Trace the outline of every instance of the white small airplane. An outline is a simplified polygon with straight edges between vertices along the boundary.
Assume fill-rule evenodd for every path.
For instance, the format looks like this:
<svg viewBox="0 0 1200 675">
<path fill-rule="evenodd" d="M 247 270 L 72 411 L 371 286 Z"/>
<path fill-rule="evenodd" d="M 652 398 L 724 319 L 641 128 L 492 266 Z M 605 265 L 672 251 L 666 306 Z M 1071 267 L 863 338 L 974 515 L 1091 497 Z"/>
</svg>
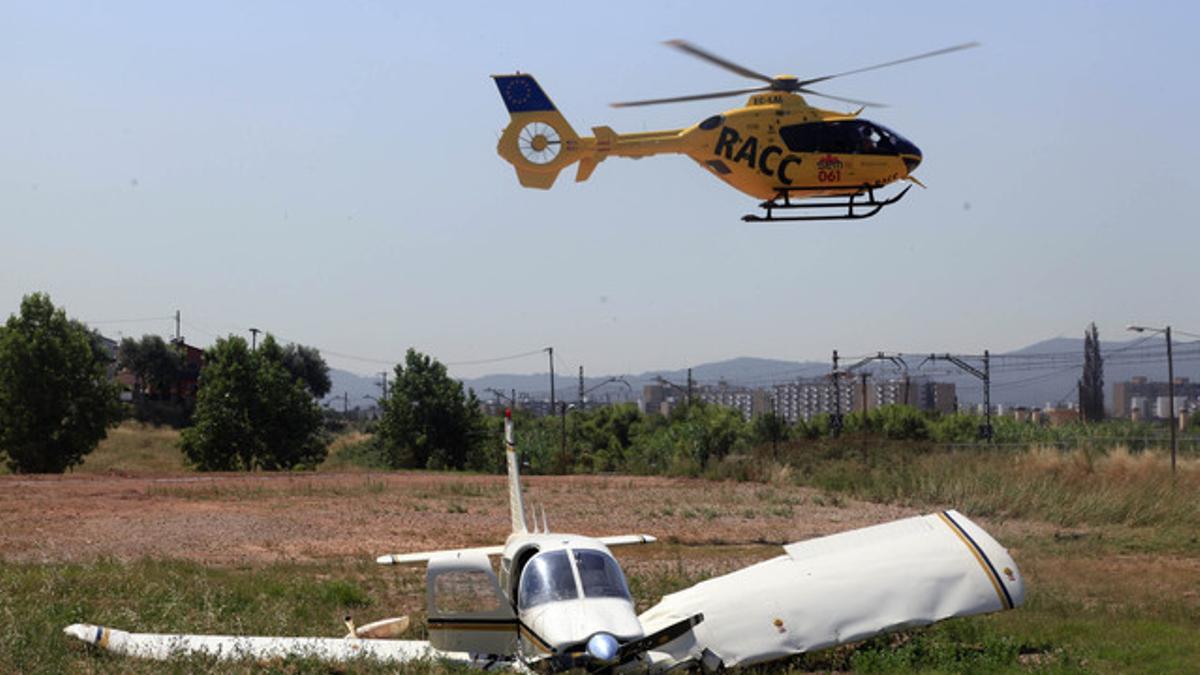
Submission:
<svg viewBox="0 0 1200 675">
<path fill-rule="evenodd" d="M 595 538 L 549 532 L 543 509 L 541 526 L 526 523 L 511 416 L 506 415 L 505 434 L 512 532 L 504 546 L 386 555 L 376 560 L 383 565 L 425 565 L 428 641 L 394 639 L 408 621 L 394 618 L 350 630 L 346 638 L 261 637 L 139 634 L 88 624 L 74 624 L 64 629 L 68 635 L 115 652 L 158 660 L 191 653 L 227 658 L 274 658 L 295 655 L 338 661 L 362 657 L 397 663 L 437 657 L 487 668 L 508 667 L 550 673 L 579 667 L 591 672 L 662 672 L 680 667 L 713 670 L 757 664 L 951 618 L 1011 609 L 1024 602 L 1024 581 L 1009 553 L 981 528 L 955 510 L 920 516 L 786 545 L 784 554 L 664 597 L 659 603 L 638 616 L 622 570 L 609 547 L 653 543 L 655 537 L 639 534 Z M 500 556 L 498 578 L 488 556 Z"/>
</svg>

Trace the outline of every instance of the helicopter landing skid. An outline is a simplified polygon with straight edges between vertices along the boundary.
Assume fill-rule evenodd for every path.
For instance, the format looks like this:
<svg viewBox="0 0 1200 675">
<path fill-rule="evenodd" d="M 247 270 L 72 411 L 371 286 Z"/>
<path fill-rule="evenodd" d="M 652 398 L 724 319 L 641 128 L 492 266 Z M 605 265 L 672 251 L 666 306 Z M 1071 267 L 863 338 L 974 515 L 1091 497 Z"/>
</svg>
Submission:
<svg viewBox="0 0 1200 675">
<path fill-rule="evenodd" d="M 748 214 L 741 219 L 745 222 L 775 222 L 864 219 L 876 215 L 885 207 L 898 202 L 913 187 L 909 185 L 893 197 L 877 200 L 873 187 L 865 186 L 858 192 L 847 196 L 831 197 L 806 197 L 805 193 L 829 191 L 829 187 L 781 187 L 773 199 L 761 202 L 759 208 L 766 210 L 766 215 Z M 775 215 L 774 210 L 792 210 L 811 211 L 812 215 Z M 806 201 L 800 203 L 792 202 L 790 198 L 794 195 Z M 829 209 L 844 209 L 843 213 L 829 213 Z M 855 201 L 865 195 L 866 201 Z"/>
</svg>

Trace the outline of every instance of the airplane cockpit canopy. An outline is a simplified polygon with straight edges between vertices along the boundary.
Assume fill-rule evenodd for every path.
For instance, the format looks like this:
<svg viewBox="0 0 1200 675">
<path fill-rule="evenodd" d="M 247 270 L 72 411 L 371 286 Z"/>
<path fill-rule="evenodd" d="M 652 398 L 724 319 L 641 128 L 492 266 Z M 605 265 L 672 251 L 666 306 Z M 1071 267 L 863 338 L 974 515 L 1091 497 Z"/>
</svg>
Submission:
<svg viewBox="0 0 1200 675">
<path fill-rule="evenodd" d="M 618 598 L 632 601 L 623 573 L 614 559 L 604 551 L 589 549 L 569 549 L 544 552 L 532 558 L 522 572 L 518 596 L 518 607 L 523 610 L 549 602 L 585 598 Z"/>
</svg>

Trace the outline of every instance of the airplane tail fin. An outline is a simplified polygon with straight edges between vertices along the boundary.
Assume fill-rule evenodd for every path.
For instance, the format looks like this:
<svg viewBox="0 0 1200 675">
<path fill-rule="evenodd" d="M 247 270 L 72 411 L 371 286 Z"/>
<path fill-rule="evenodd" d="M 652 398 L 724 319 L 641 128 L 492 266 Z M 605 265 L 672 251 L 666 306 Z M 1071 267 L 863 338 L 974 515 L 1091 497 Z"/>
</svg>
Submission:
<svg viewBox="0 0 1200 675">
<path fill-rule="evenodd" d="M 505 439 L 510 507 L 512 529 L 514 533 L 524 533 L 528 532 L 524 514 L 523 499 L 520 484 L 518 460 L 515 445 L 511 410 L 506 410 L 505 417 Z"/>
<path fill-rule="evenodd" d="M 497 75 L 493 77 L 510 116 L 510 122 L 503 132 L 497 147 L 498 154 L 515 167 L 520 184 L 526 187 L 549 189 L 555 181 L 560 171 L 581 158 L 582 154 L 579 150 L 579 137 L 531 75 L 518 73 L 513 75 Z"/>
</svg>

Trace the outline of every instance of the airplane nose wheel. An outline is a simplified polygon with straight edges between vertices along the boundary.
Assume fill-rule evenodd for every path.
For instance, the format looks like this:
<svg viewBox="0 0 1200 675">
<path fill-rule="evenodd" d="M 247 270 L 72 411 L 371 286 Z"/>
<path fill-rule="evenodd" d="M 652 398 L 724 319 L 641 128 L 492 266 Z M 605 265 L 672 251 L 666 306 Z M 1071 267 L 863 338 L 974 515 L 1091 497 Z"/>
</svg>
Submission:
<svg viewBox="0 0 1200 675">
<path fill-rule="evenodd" d="M 518 148 L 523 158 L 534 164 L 544 165 L 553 161 L 558 155 L 561 149 L 561 139 L 557 131 L 551 126 L 542 122 L 532 122 L 521 129 L 518 135 Z"/>
</svg>

